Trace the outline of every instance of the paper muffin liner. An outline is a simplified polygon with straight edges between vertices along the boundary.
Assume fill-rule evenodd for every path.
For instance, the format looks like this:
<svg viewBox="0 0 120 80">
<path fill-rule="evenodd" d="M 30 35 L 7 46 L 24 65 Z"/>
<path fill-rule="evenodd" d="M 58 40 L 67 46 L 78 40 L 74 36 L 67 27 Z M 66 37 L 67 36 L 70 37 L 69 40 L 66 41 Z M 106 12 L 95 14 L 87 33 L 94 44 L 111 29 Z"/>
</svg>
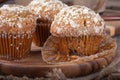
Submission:
<svg viewBox="0 0 120 80">
<path fill-rule="evenodd" d="M 75 40 L 75 38 L 61 39 L 57 37 L 51 36 L 50 36 L 44 45 L 42 50 L 41 53 L 42 51 L 42 56 L 43 60 L 49 64 L 53 64 L 66 63 L 83 62 L 90 61 L 100 57 L 104 57 L 104 55 L 108 55 L 112 53 L 114 54 L 116 50 L 116 43 L 113 39 L 104 37 L 102 39 L 98 39 L 101 37 L 96 36 L 95 35 L 93 39 L 92 37 L 92 35 L 89 39 L 88 36 L 82 36 L 78 39 Z M 100 43 L 98 44 L 94 43 L 96 42 Z M 97 49 L 95 49 L 93 48 L 97 47 Z M 107 40 L 110 39 L 110 41 Z M 98 41 L 102 40 L 101 41 L 101 42 Z M 76 49 L 73 48 L 77 47 L 76 48 Z M 86 44 L 86 48 L 85 46 Z M 89 49 L 86 49 L 87 48 Z"/>
<path fill-rule="evenodd" d="M 104 36 L 100 35 L 96 35 L 98 36 L 94 35 L 90 36 L 92 35 L 89 36 L 89 35 L 85 36 L 80 36 L 81 42 L 82 40 L 83 45 L 78 46 L 83 48 L 83 51 L 81 53 L 86 56 L 93 55 L 91 54 L 96 54 L 98 52 L 99 48 L 99 47 L 101 44 Z"/>
<path fill-rule="evenodd" d="M 43 45 L 46 40 L 50 35 L 50 31 L 51 21 L 43 19 L 38 19 L 37 22 L 36 30 L 34 34 L 33 41 L 35 44 L 36 45 L 40 47 L 43 46 Z"/>
<path fill-rule="evenodd" d="M 21 34 L 17 33 L 19 34 L 14 34 L 8 33 L 10 34 L 6 33 L 1 33 L 0 36 L 0 44 L 1 42 L 0 47 L 0 59 L 7 60 L 17 60 L 25 57 L 29 54 L 31 47 L 32 38 L 32 34 L 25 33 Z"/>
</svg>

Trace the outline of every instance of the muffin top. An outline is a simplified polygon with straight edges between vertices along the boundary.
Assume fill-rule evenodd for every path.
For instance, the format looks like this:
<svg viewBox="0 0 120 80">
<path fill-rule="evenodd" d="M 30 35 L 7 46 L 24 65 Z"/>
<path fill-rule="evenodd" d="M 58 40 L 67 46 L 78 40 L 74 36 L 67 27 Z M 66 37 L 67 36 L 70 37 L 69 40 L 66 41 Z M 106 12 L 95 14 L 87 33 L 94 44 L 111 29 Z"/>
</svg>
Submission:
<svg viewBox="0 0 120 80">
<path fill-rule="evenodd" d="M 0 9 L 0 32 L 9 33 L 30 33 L 34 31 L 35 30 L 36 20 L 36 19 L 32 13 L 31 12 L 30 13 L 28 9 L 22 6 L 18 5 L 11 5 L 7 4 L 9 5 L 3 5 Z"/>
<path fill-rule="evenodd" d="M 68 5 L 63 4 L 61 1 L 57 0 L 34 0 L 32 1 L 31 1 L 27 7 L 35 14 L 41 18 L 48 19 L 49 20 L 53 20 L 55 15 L 64 7 Z"/>
<path fill-rule="evenodd" d="M 54 20 L 51 26 L 51 33 L 53 36 L 62 37 L 66 36 L 69 37 L 78 37 L 82 35 L 99 35 L 103 34 L 104 30 L 104 21 L 100 16 L 90 9 L 84 6 L 80 6 L 76 5 L 74 6 L 66 7 L 64 8 L 56 15 Z"/>
</svg>

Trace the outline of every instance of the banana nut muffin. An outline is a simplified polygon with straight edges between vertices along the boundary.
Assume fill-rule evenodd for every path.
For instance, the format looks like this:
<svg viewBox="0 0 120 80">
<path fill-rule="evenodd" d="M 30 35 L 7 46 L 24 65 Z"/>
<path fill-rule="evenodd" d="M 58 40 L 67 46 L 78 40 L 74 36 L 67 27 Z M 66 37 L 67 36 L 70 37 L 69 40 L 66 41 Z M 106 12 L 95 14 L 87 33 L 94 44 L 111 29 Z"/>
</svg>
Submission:
<svg viewBox="0 0 120 80">
<path fill-rule="evenodd" d="M 3 5 L 0 9 L 0 37 L 0 59 L 11 60 L 21 59 L 22 58 L 26 56 L 30 51 L 31 46 L 32 38 L 33 33 L 35 32 L 36 22 L 35 22 L 36 20 L 33 14 L 26 8 L 20 5 L 12 5 L 6 4 L 8 5 Z"/>
<path fill-rule="evenodd" d="M 114 48 L 115 50 L 115 44 L 114 40 L 111 40 L 109 36 L 105 34 L 104 29 L 104 21 L 100 16 L 90 9 L 84 6 L 80 6 L 76 5 L 74 6 L 72 6 L 64 8 L 57 14 L 53 22 L 52 23 L 50 31 L 51 31 L 52 36 L 50 36 L 46 42 L 43 47 L 42 54 L 42 58 L 43 56 L 44 61 L 52 63 L 57 62 L 65 62 L 70 61 L 77 60 L 77 59 L 82 57 L 82 59 L 84 59 L 84 55 L 86 57 L 93 56 L 91 57 L 98 55 L 98 53 L 101 53 L 102 55 L 102 51 L 101 50 L 104 44 L 104 47 L 108 47 L 112 44 L 114 45 L 108 49 L 110 49 Z M 109 39 L 110 39 L 110 42 L 106 41 Z M 108 44 L 109 46 L 105 45 Z M 103 50 L 105 50 L 104 48 Z"/>
<path fill-rule="evenodd" d="M 49 35 L 50 37 L 50 27 L 55 15 L 64 7 L 68 6 L 64 4 L 60 1 L 58 0 L 34 0 L 32 1 L 31 1 L 27 7 L 28 7 L 30 11 L 31 11 L 37 16 L 38 16 L 37 22 L 36 33 L 35 31 L 33 42 L 38 46 L 43 46 L 44 43 L 48 37 Z"/>
<path fill-rule="evenodd" d="M 55 19 L 52 24 L 51 28 L 51 32 L 53 36 L 61 37 L 62 38 L 66 37 L 67 38 L 74 38 L 74 39 L 76 38 L 82 40 L 82 42 L 84 45 L 84 49 L 82 53 L 86 55 L 90 55 L 96 53 L 100 44 L 101 44 L 102 38 L 102 36 L 104 32 L 104 23 L 103 19 L 99 16 L 100 15 L 95 13 L 95 12 L 88 8 L 83 6 L 70 6 L 72 7 L 67 7 L 61 10 L 61 11 L 55 18 Z"/>
</svg>

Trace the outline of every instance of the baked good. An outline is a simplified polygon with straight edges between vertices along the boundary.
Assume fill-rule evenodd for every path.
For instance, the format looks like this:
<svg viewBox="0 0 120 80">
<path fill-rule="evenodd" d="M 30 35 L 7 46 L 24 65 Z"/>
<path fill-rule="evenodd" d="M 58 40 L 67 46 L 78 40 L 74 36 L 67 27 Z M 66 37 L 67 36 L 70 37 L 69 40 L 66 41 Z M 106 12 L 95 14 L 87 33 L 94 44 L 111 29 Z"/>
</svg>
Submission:
<svg viewBox="0 0 120 80">
<path fill-rule="evenodd" d="M 52 36 L 50 36 L 44 45 L 42 51 L 42 56 L 44 61 L 51 64 L 71 62 L 82 62 L 91 61 L 97 58 L 98 58 L 99 54 L 103 56 L 106 54 L 104 52 L 109 55 L 110 54 L 108 54 L 110 50 L 113 50 L 113 53 L 116 49 L 116 45 L 115 41 L 110 38 L 109 35 L 105 34 L 104 29 L 104 21 L 100 16 L 90 9 L 84 6 L 80 6 L 76 5 L 74 6 L 72 6 L 64 8 L 57 14 L 54 20 L 51 25 L 51 29 L 50 29 Z M 103 47 L 108 47 L 104 49 Z M 107 40 L 111 39 L 110 40 L 110 41 Z M 112 47 L 109 46 L 113 45 L 112 46 Z M 78 60 L 79 58 L 80 60 L 80 61 Z"/>
<path fill-rule="evenodd" d="M 3 5 L 0 9 L 0 24 L 1 22 L 0 27 L 0 59 L 11 60 L 21 59 L 22 58 L 26 56 L 30 51 L 32 39 L 33 34 L 35 30 L 36 23 L 36 19 L 32 13 L 26 8 L 22 6 L 18 5 L 11 5 L 7 4 L 9 5 Z"/>
<path fill-rule="evenodd" d="M 104 21 L 100 16 L 90 9 L 84 6 L 76 6 L 78 5 L 75 6 L 67 7 L 61 10 L 55 18 L 51 26 L 51 32 L 53 36 L 61 37 L 65 37 L 72 38 L 74 40 L 76 38 L 80 38 L 78 39 L 83 41 L 82 42 L 81 49 L 82 47 L 83 45 L 84 50 L 82 49 L 83 50 L 82 53 L 88 55 L 94 54 L 98 51 L 99 47 L 100 43 L 101 45 L 103 35 L 104 33 Z M 62 38 L 63 40 L 65 39 L 63 38 Z"/>
<path fill-rule="evenodd" d="M 117 45 L 115 40 L 107 36 L 107 38 L 104 37 L 104 43 L 103 41 L 99 48 L 99 50 L 95 53 L 97 54 L 93 54 L 88 56 L 85 54 L 83 54 L 81 53 L 83 48 L 77 49 L 76 47 L 76 51 L 74 45 L 77 46 L 76 43 L 78 42 L 75 42 L 79 39 L 76 38 L 76 40 L 71 42 L 70 40 L 69 42 L 64 40 L 64 46 L 65 47 L 59 45 L 62 45 L 63 45 L 63 43 L 61 44 L 59 38 L 51 35 L 47 40 L 44 45 L 42 51 L 41 50 L 43 60 L 47 63 L 50 64 L 68 64 L 66 63 L 70 64 L 70 63 L 74 64 L 78 63 L 76 64 L 82 64 L 86 62 L 90 62 L 91 63 L 92 61 L 101 60 L 99 59 L 103 58 L 107 59 L 105 57 L 110 55 L 112 54 L 111 58 L 112 57 L 113 58 L 117 55 L 116 54 Z M 65 44 L 69 44 L 74 46 L 72 48 L 74 49 L 67 49 L 72 46 L 67 47 L 69 46 Z M 110 60 L 114 60 L 110 58 L 111 59 L 107 58 L 108 60 L 107 64 L 108 63 L 109 65 L 112 61 Z M 102 62 L 107 61 L 105 60 L 101 61 L 99 62 Z M 103 66 L 105 65 L 103 65 L 99 63 L 99 65 Z M 82 42 L 78 43 L 81 44 L 82 44 Z M 61 50 L 63 51 L 60 51 Z M 65 53 L 66 52 L 68 53 Z M 92 67 L 92 64 L 91 65 Z"/>
<path fill-rule="evenodd" d="M 38 46 L 43 46 L 44 43 L 48 37 L 49 35 L 50 37 L 50 27 L 55 15 L 64 7 L 67 6 L 60 1 L 58 0 L 34 0 L 30 2 L 28 6 L 27 6 L 30 10 L 31 11 L 37 16 L 38 16 L 37 22 L 36 33 L 35 31 L 33 42 Z"/>
</svg>

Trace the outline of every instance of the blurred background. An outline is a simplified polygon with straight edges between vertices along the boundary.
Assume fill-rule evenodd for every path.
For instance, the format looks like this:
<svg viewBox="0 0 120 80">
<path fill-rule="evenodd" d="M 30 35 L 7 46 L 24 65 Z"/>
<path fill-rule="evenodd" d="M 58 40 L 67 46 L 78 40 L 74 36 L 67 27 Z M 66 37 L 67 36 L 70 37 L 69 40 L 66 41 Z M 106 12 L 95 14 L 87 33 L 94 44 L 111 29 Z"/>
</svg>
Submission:
<svg viewBox="0 0 120 80">
<path fill-rule="evenodd" d="M 88 7 L 94 10 L 95 11 L 100 13 L 101 14 L 105 13 L 103 14 L 110 13 L 109 15 L 113 13 L 114 14 L 115 13 L 119 15 L 120 11 L 120 0 L 60 0 L 69 5 L 74 5 L 72 4 L 79 5 L 83 5 Z M 33 1 L 31 0 L 0 0 L 0 6 L 2 6 L 4 4 L 14 4 L 14 3 L 26 6 L 30 1 Z"/>
<path fill-rule="evenodd" d="M 112 36 L 120 35 L 120 0 L 60 0 L 69 5 L 74 5 L 72 4 L 78 5 L 82 5 L 86 6 L 90 8 L 101 15 L 105 21 L 106 23 L 106 28 L 109 34 Z M 26 6 L 28 4 L 29 4 L 30 1 L 33 1 L 31 0 L 0 0 L 0 6 L 1 6 L 5 4 L 18 4 Z"/>
</svg>

